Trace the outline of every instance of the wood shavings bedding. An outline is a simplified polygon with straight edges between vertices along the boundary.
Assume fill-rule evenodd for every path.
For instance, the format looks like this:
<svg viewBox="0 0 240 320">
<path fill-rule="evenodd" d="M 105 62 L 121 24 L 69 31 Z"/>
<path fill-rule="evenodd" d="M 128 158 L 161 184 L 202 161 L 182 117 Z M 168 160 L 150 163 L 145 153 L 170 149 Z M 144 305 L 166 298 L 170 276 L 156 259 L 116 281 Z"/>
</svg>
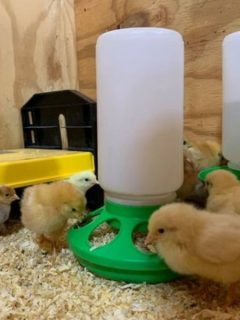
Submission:
<svg viewBox="0 0 240 320">
<path fill-rule="evenodd" d="M 240 303 L 225 310 L 221 307 L 224 300 L 223 288 L 215 284 L 211 284 L 203 297 L 198 297 L 195 292 L 199 284 L 198 280 L 190 279 L 179 280 L 171 283 L 151 285 L 144 284 L 133 284 L 111 281 L 96 277 L 83 268 L 79 264 L 68 249 L 64 249 L 58 254 L 56 262 L 52 264 L 50 255 L 44 254 L 32 240 L 32 234 L 17 223 L 10 222 L 8 227 L 10 231 L 8 235 L 0 237 L 0 275 L 1 279 L 0 296 L 0 320 L 23 320 L 52 320 L 78 319 L 83 320 L 194 320 L 206 319 L 229 320 L 235 320 L 240 319 Z"/>
<path fill-rule="evenodd" d="M 99 247 L 111 242 L 117 235 L 118 231 L 117 230 L 112 228 L 109 224 L 105 223 L 104 223 L 95 229 L 90 239 L 90 242 L 92 246 L 90 250 L 94 250 Z M 133 235 L 133 242 L 139 250 L 146 252 L 148 251 L 144 244 L 145 236 L 145 235 L 139 232 L 135 232 Z"/>
</svg>

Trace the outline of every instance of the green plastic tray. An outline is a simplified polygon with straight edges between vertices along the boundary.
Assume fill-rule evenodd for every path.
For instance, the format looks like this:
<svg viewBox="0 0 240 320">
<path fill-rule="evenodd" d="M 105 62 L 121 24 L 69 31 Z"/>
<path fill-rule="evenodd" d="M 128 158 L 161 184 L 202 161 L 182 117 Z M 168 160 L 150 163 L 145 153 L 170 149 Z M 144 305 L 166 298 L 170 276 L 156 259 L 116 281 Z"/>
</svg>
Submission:
<svg viewBox="0 0 240 320">
<path fill-rule="evenodd" d="M 85 221 L 74 226 L 68 231 L 68 240 L 69 246 L 80 263 L 93 273 L 102 277 L 113 280 L 132 282 L 144 282 L 148 283 L 167 282 L 178 278 L 181 276 L 170 270 L 162 258 L 155 254 L 138 249 L 133 242 L 133 231 L 146 230 L 148 220 L 153 211 L 159 208 L 159 206 L 133 206 L 118 204 L 113 202 L 107 201 L 104 207 L 88 215 Z M 109 243 L 93 249 L 89 240 L 93 231 L 103 223 L 107 223 L 118 230 L 117 236 Z"/>
</svg>

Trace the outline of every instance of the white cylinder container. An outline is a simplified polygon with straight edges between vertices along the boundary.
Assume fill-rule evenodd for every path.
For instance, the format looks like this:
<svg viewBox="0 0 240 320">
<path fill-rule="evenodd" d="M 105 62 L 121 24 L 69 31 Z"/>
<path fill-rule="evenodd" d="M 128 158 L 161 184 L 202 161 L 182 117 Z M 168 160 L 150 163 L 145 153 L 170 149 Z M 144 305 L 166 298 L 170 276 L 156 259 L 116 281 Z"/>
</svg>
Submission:
<svg viewBox="0 0 240 320">
<path fill-rule="evenodd" d="M 122 200 L 130 203 L 134 201 L 144 203 L 161 203 L 161 199 L 174 192 L 181 186 L 183 179 L 183 95 L 184 73 L 184 44 L 181 36 L 177 31 L 159 28 L 132 28 L 112 31 L 103 34 L 98 38 L 96 51 L 97 73 L 97 110 L 98 132 L 98 160 L 99 180 L 108 198 Z"/>
<path fill-rule="evenodd" d="M 240 147 L 239 149 L 240 141 L 240 32 L 236 32 L 228 35 L 224 38 L 223 45 L 223 111 L 222 130 L 223 150 L 223 154 L 230 162 L 230 166 L 237 168 L 238 167 L 237 163 L 240 163 Z"/>
</svg>

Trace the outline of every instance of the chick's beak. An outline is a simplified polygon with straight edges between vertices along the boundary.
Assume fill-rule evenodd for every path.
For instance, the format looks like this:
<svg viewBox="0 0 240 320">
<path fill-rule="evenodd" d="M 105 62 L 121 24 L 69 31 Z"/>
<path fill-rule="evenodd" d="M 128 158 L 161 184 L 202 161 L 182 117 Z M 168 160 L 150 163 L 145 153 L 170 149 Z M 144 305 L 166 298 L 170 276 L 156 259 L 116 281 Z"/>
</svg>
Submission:
<svg viewBox="0 0 240 320">
<path fill-rule="evenodd" d="M 73 218 L 78 219 L 80 219 L 82 215 L 83 214 L 79 211 L 76 211 L 73 216 Z"/>
<path fill-rule="evenodd" d="M 156 240 L 153 234 L 149 233 L 148 233 L 146 238 L 144 242 L 145 245 L 147 245 L 151 244 Z"/>
<path fill-rule="evenodd" d="M 20 200 L 20 198 L 16 193 L 14 196 L 15 201 L 16 200 Z"/>
</svg>

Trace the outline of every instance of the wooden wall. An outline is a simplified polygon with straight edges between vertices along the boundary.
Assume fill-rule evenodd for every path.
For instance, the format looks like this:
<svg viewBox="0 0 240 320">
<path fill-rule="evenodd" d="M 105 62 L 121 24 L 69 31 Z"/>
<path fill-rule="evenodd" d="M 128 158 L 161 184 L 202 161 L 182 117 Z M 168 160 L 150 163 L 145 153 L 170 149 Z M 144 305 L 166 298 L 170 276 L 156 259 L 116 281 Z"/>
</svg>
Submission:
<svg viewBox="0 0 240 320">
<path fill-rule="evenodd" d="M 75 0 L 75 9 L 77 32 L 77 47 L 80 90 L 92 98 L 96 98 L 95 71 L 95 45 L 98 35 L 106 31 L 118 28 L 146 26 L 152 26 L 172 28 L 182 33 L 185 43 L 185 135 L 191 139 L 197 141 L 208 139 L 221 140 L 221 97 L 222 93 L 221 74 L 221 49 L 223 37 L 229 33 L 240 30 L 240 0 L 234 0 L 110 0 Z"/>
<path fill-rule="evenodd" d="M 53 90 L 66 89 L 78 89 L 78 82 L 77 63 L 75 33 L 74 8 L 74 0 L 0 0 L 0 149 L 9 148 L 21 147 L 23 143 L 20 113 L 20 108 L 34 93 Z"/>
</svg>

